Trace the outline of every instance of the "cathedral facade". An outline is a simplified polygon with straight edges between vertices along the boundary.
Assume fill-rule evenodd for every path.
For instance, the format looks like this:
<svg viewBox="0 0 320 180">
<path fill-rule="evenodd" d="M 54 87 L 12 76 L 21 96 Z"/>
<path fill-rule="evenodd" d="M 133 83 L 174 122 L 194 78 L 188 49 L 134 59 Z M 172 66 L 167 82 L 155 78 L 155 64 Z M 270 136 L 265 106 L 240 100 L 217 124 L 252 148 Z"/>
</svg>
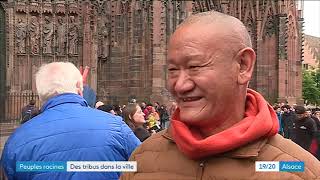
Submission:
<svg viewBox="0 0 320 180">
<path fill-rule="evenodd" d="M 195 13 L 213 10 L 229 14 L 242 20 L 250 33 L 254 48 L 257 54 L 257 60 L 253 78 L 249 86 L 263 94 L 270 103 L 278 102 L 301 103 L 302 99 L 301 64 L 303 59 L 303 22 L 302 13 L 298 6 L 297 1 L 291 0 L 203 0 L 185 1 L 163 0 L 156 1 L 148 0 L 10 0 L 0 3 L 0 90 L 2 95 L 11 92 L 36 92 L 33 75 L 41 64 L 56 61 L 71 61 L 77 66 L 90 66 L 90 71 L 88 83 L 97 93 L 99 100 L 104 100 L 111 103 L 125 103 L 131 98 L 135 98 L 139 101 L 155 101 L 166 102 L 170 100 L 170 95 L 167 90 L 166 85 L 167 74 L 165 65 L 168 39 L 177 26 L 187 17 Z M 1 96 L 0 103 L 6 103 L 6 96 Z"/>
</svg>

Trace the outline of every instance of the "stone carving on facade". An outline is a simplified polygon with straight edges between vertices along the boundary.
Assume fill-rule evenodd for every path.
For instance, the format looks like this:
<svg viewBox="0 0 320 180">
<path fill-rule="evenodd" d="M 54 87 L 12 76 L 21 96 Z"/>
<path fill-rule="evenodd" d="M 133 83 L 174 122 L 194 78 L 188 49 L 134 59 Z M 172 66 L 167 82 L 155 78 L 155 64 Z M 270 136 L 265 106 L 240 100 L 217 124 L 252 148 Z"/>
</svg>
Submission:
<svg viewBox="0 0 320 180">
<path fill-rule="evenodd" d="M 287 17 L 285 16 L 280 16 L 279 19 L 279 59 L 281 60 L 283 60 L 287 59 L 287 53 L 286 49 L 287 45 L 286 46 L 287 42 L 287 26 L 286 28 Z"/>
<path fill-rule="evenodd" d="M 38 18 L 34 16 L 33 17 L 32 15 L 31 20 L 29 27 L 30 46 L 31 53 L 34 54 L 38 54 L 39 52 L 39 46 L 40 32 Z"/>
<path fill-rule="evenodd" d="M 289 38 L 290 38 L 292 39 L 297 37 L 296 31 L 295 29 L 295 25 L 293 17 L 290 15 L 289 14 L 288 25 L 288 30 Z"/>
<path fill-rule="evenodd" d="M 256 21 L 256 17 L 254 9 L 251 1 L 249 1 L 245 3 L 247 4 L 243 4 L 242 10 L 241 15 L 242 13 L 242 21 L 246 27 L 249 33 L 252 40 L 252 44 L 253 48 L 256 48 L 255 37 L 256 39 L 256 27 L 257 29 Z"/>
<path fill-rule="evenodd" d="M 24 23 L 22 19 L 18 19 L 18 23 L 16 27 L 16 41 L 17 53 L 20 54 L 25 54 L 26 52 L 26 43 L 27 31 L 27 27 L 25 23 Z"/>
<path fill-rule="evenodd" d="M 65 54 L 66 40 L 66 23 L 64 21 L 63 17 L 58 17 L 58 19 L 56 34 L 57 49 L 57 53 L 60 55 L 61 55 Z"/>
<path fill-rule="evenodd" d="M 74 16 L 70 16 L 69 32 L 68 34 L 69 44 L 68 49 L 69 47 L 69 54 L 74 55 L 78 54 L 78 26 L 77 24 Z"/>
<path fill-rule="evenodd" d="M 101 47 L 99 48 L 101 48 L 100 53 L 101 51 L 101 56 L 102 58 L 106 58 L 109 57 L 110 43 L 110 28 L 107 23 L 105 23 L 102 29 L 101 35 L 102 37 L 101 43 Z"/>
<path fill-rule="evenodd" d="M 221 12 L 224 13 L 229 14 L 229 3 L 222 3 L 221 6 Z"/>
<path fill-rule="evenodd" d="M 124 14 L 128 13 L 129 5 L 129 1 L 127 0 L 121 0 L 120 8 L 121 7 L 120 9 L 122 10 L 120 12 Z"/>
<path fill-rule="evenodd" d="M 40 13 L 40 8 L 41 10 L 38 0 L 30 0 L 29 8 L 29 12 L 36 13 Z"/>
<path fill-rule="evenodd" d="M 56 4 L 55 9 L 56 13 L 63 14 L 67 13 L 66 12 L 66 8 L 65 5 L 63 1 L 57 1 Z"/>
<path fill-rule="evenodd" d="M 221 12 L 221 7 L 213 1 L 206 1 L 200 0 L 196 0 L 194 1 L 193 2 L 193 11 L 196 12 L 203 12 L 213 10 Z"/>
<path fill-rule="evenodd" d="M 43 53 L 47 54 L 51 54 L 52 52 L 52 46 L 53 34 L 54 30 L 53 27 L 53 23 L 51 22 L 49 17 L 47 16 L 45 16 L 44 19 L 45 22 L 43 26 Z"/>
<path fill-rule="evenodd" d="M 28 1 L 26 0 L 16 0 L 15 3 L 16 1 L 16 5 L 26 5 L 24 4 Z"/>
<path fill-rule="evenodd" d="M 275 17 L 272 15 L 268 15 L 265 26 L 265 35 L 269 37 L 270 37 L 275 34 L 276 30 L 275 27 L 276 29 L 275 24 Z"/>
<path fill-rule="evenodd" d="M 144 74 L 145 79 L 141 79 L 141 83 L 148 87 L 152 86 L 154 76 L 152 73 L 158 65 L 153 63 L 155 59 L 161 63 L 165 61 L 166 39 L 172 33 L 175 23 L 186 17 L 183 13 L 189 15 L 195 12 L 210 10 L 221 7 L 221 11 L 240 18 L 244 21 L 250 32 L 254 45 L 259 51 L 257 66 L 257 73 L 254 77 L 253 88 L 261 89 L 269 85 L 280 93 L 283 82 L 275 78 L 270 82 L 270 76 L 262 77 L 266 68 L 275 73 L 277 66 L 266 64 L 277 62 L 278 59 L 287 59 L 288 61 L 299 60 L 298 56 L 293 58 L 291 51 L 296 52 L 300 47 L 299 40 L 301 28 L 297 25 L 296 12 L 290 21 L 278 18 L 279 12 L 288 18 L 290 6 L 295 6 L 294 0 L 287 1 L 251 0 L 246 1 L 228 0 L 185 1 L 163 0 L 158 1 L 128 0 L 111 1 L 107 0 L 79 0 L 75 1 L 65 0 L 43 0 L 39 1 L 23 0 L 10 0 L 3 3 L 8 5 L 6 13 L 7 30 L 13 28 L 6 37 L 8 54 L 18 54 L 18 56 L 8 56 L 9 67 L 8 84 L 17 84 L 24 80 L 11 81 L 11 77 L 15 77 L 13 67 L 21 61 L 26 54 L 31 55 L 28 61 L 39 65 L 45 61 L 46 54 L 41 54 L 46 50 L 44 44 L 44 16 L 49 16 L 54 25 L 54 36 L 51 43 L 52 53 L 56 53 L 50 60 L 59 61 L 68 60 L 81 64 L 85 61 L 95 65 L 97 60 L 113 60 L 118 63 L 100 63 L 97 72 L 94 76 L 97 88 L 101 92 L 105 90 L 123 99 L 129 94 L 120 88 L 127 89 L 129 83 L 123 83 L 120 87 L 112 81 L 122 81 L 127 82 L 129 69 L 131 60 L 136 54 L 137 49 L 140 53 L 134 60 L 140 63 L 144 61 L 140 74 Z M 287 87 L 296 90 L 296 86 L 291 79 L 290 82 L 287 77 L 292 75 L 292 68 L 288 68 L 287 72 L 277 71 L 287 82 Z M 26 26 L 26 35 L 18 42 L 18 20 L 20 16 Z M 88 28 L 88 21 L 83 17 L 88 17 L 89 8 L 91 13 L 98 13 L 98 17 L 88 19 L 98 21 L 100 26 L 95 25 L 93 29 Z M 141 23 L 135 15 L 137 1 L 142 5 L 142 28 L 137 28 L 137 22 Z M 140 98 L 152 94 L 155 88 L 149 88 L 141 94 L 136 95 Z M 142 33 L 141 45 L 133 42 L 135 37 L 139 38 Z M 119 75 L 119 68 L 113 64 L 120 64 L 124 75 Z M 274 90 L 265 90 L 269 96 L 273 96 Z M 292 40 L 282 35 L 294 37 L 297 33 L 297 38 Z M 247 18 L 242 19 L 246 11 L 250 11 Z M 279 51 L 280 55 L 272 56 L 266 53 L 275 54 Z M 47 10 L 50 3 L 52 7 L 52 12 Z M 91 8 L 95 4 L 99 12 Z M 261 48 L 271 47 L 269 52 Z M 58 22 L 58 17 L 62 17 L 62 23 Z M 111 77 L 114 73 L 118 73 L 116 78 Z M 103 29 L 107 23 L 109 30 Z M 165 53 L 158 57 L 158 52 Z M 23 72 L 29 71 L 25 66 Z M 280 4 L 283 11 L 278 10 Z M 144 5 L 150 3 L 150 8 Z M 189 6 L 183 7 L 184 2 Z M 280 35 L 279 29 L 284 30 Z M 121 8 L 115 4 L 122 4 Z M 132 8 L 125 8 L 127 4 Z M 279 24 L 278 20 L 281 20 L 281 28 Z M 18 51 L 18 44 L 22 50 Z M 287 96 L 287 92 L 280 96 Z M 34 22 L 30 23 L 33 16 Z M 275 84 L 279 83 L 279 89 Z M 12 40 L 13 46 L 9 45 Z M 37 57 L 31 56 L 35 53 Z M 161 94 L 166 95 L 166 91 Z M 108 59 L 102 58 L 108 56 Z M 246 7 L 245 11 L 241 10 Z M 90 57 L 90 59 L 82 57 Z"/>
<path fill-rule="evenodd" d="M 78 14 L 78 9 L 77 2 L 73 1 L 75 0 L 70 0 L 68 1 L 68 5 L 69 9 L 68 7 L 69 13 L 70 14 Z"/>
<path fill-rule="evenodd" d="M 52 13 L 52 7 L 51 0 L 44 0 L 43 5 L 43 13 Z"/>
</svg>

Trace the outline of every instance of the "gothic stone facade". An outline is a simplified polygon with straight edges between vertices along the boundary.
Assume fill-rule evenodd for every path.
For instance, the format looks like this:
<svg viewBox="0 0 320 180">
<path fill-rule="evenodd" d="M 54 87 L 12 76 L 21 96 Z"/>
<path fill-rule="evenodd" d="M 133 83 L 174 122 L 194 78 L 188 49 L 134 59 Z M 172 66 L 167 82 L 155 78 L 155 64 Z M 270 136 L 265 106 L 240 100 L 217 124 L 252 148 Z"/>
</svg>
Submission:
<svg viewBox="0 0 320 180">
<path fill-rule="evenodd" d="M 257 61 L 253 79 L 250 83 L 250 87 L 259 91 L 266 97 L 269 102 L 284 101 L 291 103 L 300 103 L 302 95 L 301 78 L 302 45 L 303 37 L 302 33 L 303 21 L 301 14 L 297 9 L 296 1 L 290 0 L 206 0 L 184 1 L 164 0 L 158 1 L 142 0 L 16 0 L 10 0 L 2 2 L 0 8 L 0 35 L 1 53 L 0 57 L 2 78 L 1 88 L 2 92 L 6 91 L 15 92 L 35 91 L 33 76 L 40 64 L 56 61 L 70 61 L 77 65 L 90 66 L 90 74 L 88 83 L 96 90 L 100 100 L 104 100 L 114 103 L 126 103 L 129 98 L 164 102 L 170 100 L 166 85 L 167 74 L 165 65 L 168 39 L 170 35 L 182 20 L 194 13 L 214 10 L 229 14 L 238 18 L 244 22 L 250 32 L 254 47 L 257 53 Z"/>
</svg>

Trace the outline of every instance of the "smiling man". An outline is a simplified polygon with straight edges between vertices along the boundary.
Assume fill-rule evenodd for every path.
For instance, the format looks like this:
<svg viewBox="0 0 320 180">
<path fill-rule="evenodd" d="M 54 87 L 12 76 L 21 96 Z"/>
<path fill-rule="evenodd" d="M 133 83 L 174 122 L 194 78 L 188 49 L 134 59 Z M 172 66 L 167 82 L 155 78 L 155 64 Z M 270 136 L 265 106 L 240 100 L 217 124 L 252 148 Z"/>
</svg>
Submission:
<svg viewBox="0 0 320 180">
<path fill-rule="evenodd" d="M 248 88 L 248 84 L 251 78 L 256 58 L 248 32 L 241 21 L 228 15 L 212 11 L 194 15 L 185 20 L 176 30 L 170 39 L 168 53 L 168 88 L 176 100 L 178 107 L 171 119 L 171 124 L 169 128 L 151 137 L 135 150 L 130 159 L 138 163 L 137 172 L 123 174 L 122 179 L 230 179 L 312 179 L 319 178 L 320 172 L 320 163 L 310 154 L 291 141 L 285 139 L 277 134 L 279 124 L 275 113 L 272 108 L 260 94 Z M 293 172 L 256 172 L 255 161 L 305 161 L 304 172 L 297 173 Z"/>
</svg>

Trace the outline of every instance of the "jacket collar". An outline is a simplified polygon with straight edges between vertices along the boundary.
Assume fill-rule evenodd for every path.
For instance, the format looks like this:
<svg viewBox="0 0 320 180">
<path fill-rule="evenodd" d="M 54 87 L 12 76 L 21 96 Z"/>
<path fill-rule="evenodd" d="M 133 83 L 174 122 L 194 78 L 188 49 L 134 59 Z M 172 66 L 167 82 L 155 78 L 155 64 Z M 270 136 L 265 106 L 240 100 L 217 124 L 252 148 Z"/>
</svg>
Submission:
<svg viewBox="0 0 320 180">
<path fill-rule="evenodd" d="M 79 95 L 72 93 L 63 93 L 65 94 L 60 94 L 51 98 L 47 101 L 46 101 L 44 105 L 42 106 L 41 111 L 42 112 L 49 109 L 59 105 L 62 104 L 68 103 L 72 103 L 81 104 L 79 105 L 87 107 L 88 105 L 84 98 Z"/>
<path fill-rule="evenodd" d="M 253 158 L 258 156 L 260 151 L 267 142 L 268 140 L 268 138 L 264 138 L 257 140 L 246 145 L 222 154 L 216 156 L 224 157 L 239 158 L 239 159 L 244 158 Z M 171 132 L 171 128 L 169 127 L 170 128 L 166 129 L 162 136 L 172 142 L 175 143 L 174 139 L 172 137 Z"/>
</svg>

